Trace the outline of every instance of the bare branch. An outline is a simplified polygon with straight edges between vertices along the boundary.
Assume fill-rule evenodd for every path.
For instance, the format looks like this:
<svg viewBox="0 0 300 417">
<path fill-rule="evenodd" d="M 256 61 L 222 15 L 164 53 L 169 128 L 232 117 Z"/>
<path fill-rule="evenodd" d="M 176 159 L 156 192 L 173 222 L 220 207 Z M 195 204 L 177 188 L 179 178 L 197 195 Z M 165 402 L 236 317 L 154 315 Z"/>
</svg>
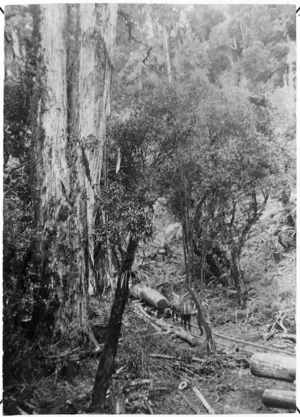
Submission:
<svg viewBox="0 0 300 417">
<path fill-rule="evenodd" d="M 237 44 L 235 38 L 233 38 L 233 44 L 235 45 L 231 46 L 229 43 L 228 45 L 231 49 L 236 50 L 237 50 Z"/>
<path fill-rule="evenodd" d="M 134 37 L 132 34 L 133 25 L 134 23 L 132 19 L 122 10 L 118 10 L 118 15 L 119 15 L 123 18 L 128 29 L 128 38 L 130 42 L 131 40 L 144 46 L 148 48 L 153 48 L 149 45 L 148 45 Z"/>
</svg>

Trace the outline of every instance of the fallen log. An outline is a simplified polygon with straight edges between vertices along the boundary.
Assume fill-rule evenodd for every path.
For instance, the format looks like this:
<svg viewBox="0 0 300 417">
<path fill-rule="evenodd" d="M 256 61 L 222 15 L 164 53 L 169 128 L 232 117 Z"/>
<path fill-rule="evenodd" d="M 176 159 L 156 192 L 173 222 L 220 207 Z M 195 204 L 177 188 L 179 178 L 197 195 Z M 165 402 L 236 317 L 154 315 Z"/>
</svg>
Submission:
<svg viewBox="0 0 300 417">
<path fill-rule="evenodd" d="M 140 296 L 142 289 L 146 286 L 142 284 L 136 284 L 131 287 L 129 291 L 131 296 L 137 299 L 141 298 Z"/>
<path fill-rule="evenodd" d="M 202 363 L 206 361 L 206 359 L 196 358 L 198 357 L 194 357 L 190 359 L 193 361 Z"/>
<path fill-rule="evenodd" d="M 180 395 L 193 411 L 197 414 L 201 414 L 201 410 L 188 398 L 180 391 L 177 392 L 180 394 Z"/>
<path fill-rule="evenodd" d="M 291 355 L 291 353 L 283 350 L 280 350 L 269 347 L 254 343 L 250 342 L 246 342 L 242 340 L 237 339 L 222 335 L 215 332 L 213 332 L 213 335 L 220 338 L 227 340 L 232 341 L 239 344 L 247 346 L 252 346 L 256 348 L 273 352 L 276 352 L 288 355 Z"/>
<path fill-rule="evenodd" d="M 194 386 L 193 388 L 192 388 L 194 392 L 199 399 L 202 403 L 210 415 L 211 414 L 216 414 L 215 410 L 211 407 L 207 401 L 204 396 L 198 388 Z"/>
<path fill-rule="evenodd" d="M 150 415 L 151 414 L 153 415 L 154 413 L 149 403 L 145 397 L 144 400 L 145 407 L 148 411 Z"/>
<path fill-rule="evenodd" d="M 140 284 L 138 284 L 133 286 L 130 290 L 130 294 L 135 298 L 140 298 L 144 301 L 148 303 L 150 305 L 160 310 L 164 309 L 168 307 L 169 307 L 169 303 L 167 299 L 158 291 L 150 287 Z"/>
<path fill-rule="evenodd" d="M 175 335 L 180 338 L 184 340 L 189 342 L 192 346 L 196 346 L 198 343 L 197 339 L 192 335 L 188 333 L 183 330 L 179 330 L 181 331 L 174 331 Z"/>
<path fill-rule="evenodd" d="M 141 298 L 149 304 L 158 309 L 163 309 L 169 307 L 169 303 L 167 299 L 160 293 L 156 290 L 149 287 L 144 287 L 141 292 Z"/>
<path fill-rule="evenodd" d="M 133 306 L 133 308 L 136 314 L 140 317 L 144 319 L 146 319 L 147 322 L 150 322 L 151 325 L 154 324 L 166 331 L 169 332 L 170 326 L 169 324 L 160 319 L 158 319 L 150 315 L 146 312 L 145 311 L 141 305 L 136 304 L 136 305 Z"/>
<path fill-rule="evenodd" d="M 155 329 L 157 333 L 154 334 L 161 334 L 162 332 L 160 327 L 155 325 L 154 323 L 150 322 L 150 325 Z"/>
<path fill-rule="evenodd" d="M 281 335 L 281 339 L 285 339 L 293 342 L 296 343 L 296 335 L 292 334 L 284 333 L 286 334 L 281 334 L 280 337 Z"/>
<path fill-rule="evenodd" d="M 178 330 L 175 330 L 175 329 L 172 325 L 168 324 L 161 319 L 157 319 L 149 315 L 144 311 L 142 307 L 136 304 L 132 306 L 134 310 L 139 316 L 139 317 L 143 317 L 145 319 L 149 322 L 158 326 L 166 331 L 166 332 L 161 334 L 169 334 L 172 332 L 175 336 L 180 338 L 188 342 L 193 346 L 197 345 L 199 343 L 198 342 L 197 338 L 182 329 Z"/>
<path fill-rule="evenodd" d="M 155 393 L 157 391 L 169 391 L 173 390 L 173 385 L 162 385 L 165 383 L 160 383 L 160 385 L 157 385 L 153 387 L 149 387 L 149 393 L 152 392 L 150 393 Z"/>
<path fill-rule="evenodd" d="M 251 357 L 250 362 L 250 369 L 252 374 L 256 376 L 269 378 L 292 382 L 295 380 L 296 372 L 296 358 L 292 357 L 274 354 L 266 353 L 256 353 Z"/>
<path fill-rule="evenodd" d="M 132 387 L 138 385 L 150 384 L 151 382 L 151 380 L 149 379 L 139 379 L 128 383 L 127 386 L 128 388 L 128 386 Z"/>
<path fill-rule="evenodd" d="M 296 409 L 296 392 L 294 391 L 287 391 L 270 389 L 266 389 L 263 393 L 262 400 L 265 405 L 270 407 L 288 409 Z"/>
<path fill-rule="evenodd" d="M 159 354 L 150 354 L 149 356 L 153 358 L 157 358 L 166 359 L 174 360 L 177 358 L 174 356 Z"/>
</svg>

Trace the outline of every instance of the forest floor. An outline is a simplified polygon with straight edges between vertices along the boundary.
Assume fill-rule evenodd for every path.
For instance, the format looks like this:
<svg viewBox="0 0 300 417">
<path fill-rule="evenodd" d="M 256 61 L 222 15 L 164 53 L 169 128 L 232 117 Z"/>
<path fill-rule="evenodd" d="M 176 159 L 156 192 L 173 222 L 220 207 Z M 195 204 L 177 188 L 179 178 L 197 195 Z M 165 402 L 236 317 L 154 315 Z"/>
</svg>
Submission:
<svg viewBox="0 0 300 417">
<path fill-rule="evenodd" d="M 249 361 L 253 353 L 265 351 L 265 347 L 291 355 L 295 354 L 295 345 L 281 338 L 283 332 L 296 334 L 295 314 L 296 310 L 296 250 L 278 251 L 274 242 L 278 228 L 280 207 L 273 206 L 252 232 L 244 253 L 243 265 L 249 298 L 246 309 L 242 310 L 238 308 L 232 287 L 225 287 L 219 284 L 205 290 L 206 298 L 216 344 L 216 353 L 207 356 L 205 337 L 199 336 L 199 343 L 194 347 L 170 334 L 159 331 L 136 315 L 131 302 L 127 305 L 123 320 L 122 332 L 117 355 L 115 380 L 121 387 L 126 400 L 126 413 L 131 414 L 208 414 L 206 410 L 192 388 L 197 387 L 217 414 L 236 414 L 287 413 L 287 410 L 266 407 L 262 401 L 263 389 L 295 390 L 295 384 L 253 376 L 250 371 Z M 86 357 L 81 359 L 70 372 L 66 371 L 64 361 L 60 361 L 55 370 L 38 378 L 28 378 L 4 387 L 4 414 L 83 414 L 88 412 L 99 357 Z M 91 324 L 98 342 L 104 342 L 112 298 L 101 303 L 94 302 L 95 309 Z M 192 317 L 192 334 L 198 337 L 199 331 L 196 325 L 196 319 Z M 180 391 L 177 386 L 184 381 L 188 382 L 186 389 Z M 109 400 L 105 412 L 110 413 Z"/>
<path fill-rule="evenodd" d="M 276 325 L 279 313 L 284 312 L 285 316 L 282 322 L 289 333 L 295 333 L 294 289 L 295 277 L 286 270 L 293 267 L 290 262 L 285 268 L 285 287 L 278 289 L 273 280 L 266 286 L 264 282 L 255 281 L 256 297 L 248 302 L 248 308 L 244 310 L 234 309 L 235 301 L 226 297 L 223 289 L 212 289 L 208 294 L 210 302 L 210 310 L 215 312 L 212 318 L 217 350 L 217 354 L 207 356 L 204 337 L 199 337 L 199 344 L 193 348 L 186 342 L 158 332 L 140 318 L 135 315 L 131 303 L 127 306 L 117 358 L 117 374 L 116 378 L 127 399 L 126 414 L 142 414 L 149 413 L 149 406 L 154 414 L 193 414 L 196 412 L 188 404 L 189 399 L 201 415 L 208 413 L 191 388 L 197 387 L 217 414 L 235 414 L 278 413 L 288 411 L 266 407 L 262 401 L 262 393 L 264 389 L 295 390 L 295 384 L 258 377 L 251 375 L 249 361 L 252 353 L 265 351 L 260 347 L 251 344 L 269 347 L 293 354 L 295 346 L 279 338 L 283 330 Z M 86 358 L 81 361 L 76 372 L 70 375 L 61 376 L 56 372 L 37 381 L 25 382 L 7 389 L 5 395 L 16 399 L 15 403 L 4 410 L 5 414 L 21 414 L 21 410 L 31 414 L 62 414 L 87 413 L 91 395 L 98 359 Z M 94 327 L 99 342 L 104 342 L 105 330 L 103 317 L 94 319 Z M 183 381 L 187 382 L 187 388 L 180 393 L 177 386 Z M 266 336 L 273 325 L 273 336 L 266 340 Z M 151 357 L 150 355 L 170 355 L 173 359 L 161 357 Z M 192 335 L 198 335 L 199 331 L 196 326 L 192 328 Z M 251 343 L 244 346 L 233 339 Z M 223 339 L 216 335 L 222 335 L 233 340 Z M 111 411 L 107 403 L 107 415 Z M 194 356 L 201 361 L 193 361 Z M 194 317 L 191 324 L 196 324 Z"/>
</svg>

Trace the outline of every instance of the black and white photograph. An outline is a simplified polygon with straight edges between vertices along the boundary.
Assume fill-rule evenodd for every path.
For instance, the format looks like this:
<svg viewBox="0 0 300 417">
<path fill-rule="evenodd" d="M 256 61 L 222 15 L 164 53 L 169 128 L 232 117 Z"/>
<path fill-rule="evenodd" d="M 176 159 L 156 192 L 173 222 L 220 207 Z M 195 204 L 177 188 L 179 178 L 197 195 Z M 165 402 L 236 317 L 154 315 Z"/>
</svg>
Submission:
<svg viewBox="0 0 300 417">
<path fill-rule="evenodd" d="M 296 3 L 203 4 L 199 3 L 130 3 L 42 2 L 21 2 L 0 7 L 3 63 L 2 160 L 2 331 L 3 415 L 124 414 L 185 415 L 285 414 L 299 412 L 296 399 L 296 213 L 297 209 L 296 82 L 296 21 L 300 16 Z"/>
</svg>

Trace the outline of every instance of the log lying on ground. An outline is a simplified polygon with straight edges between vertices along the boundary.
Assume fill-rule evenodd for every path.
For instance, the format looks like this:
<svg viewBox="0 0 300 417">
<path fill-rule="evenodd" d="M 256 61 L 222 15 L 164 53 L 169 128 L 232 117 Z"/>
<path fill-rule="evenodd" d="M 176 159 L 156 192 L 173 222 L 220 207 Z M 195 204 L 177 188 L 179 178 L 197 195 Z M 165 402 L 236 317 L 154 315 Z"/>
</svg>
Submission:
<svg viewBox="0 0 300 417">
<path fill-rule="evenodd" d="M 183 330 L 174 330 L 175 335 L 180 338 L 184 340 L 189 342 L 192 346 L 196 346 L 198 344 L 198 340 L 192 335 L 188 333 Z"/>
<path fill-rule="evenodd" d="M 281 339 L 285 339 L 293 342 L 296 343 L 296 335 L 292 334 L 288 334 L 287 333 L 279 335 L 281 336 Z"/>
<path fill-rule="evenodd" d="M 276 352 L 289 355 L 294 353 L 291 353 L 285 350 L 281 350 L 261 345 L 256 343 L 248 342 L 234 338 L 225 336 L 217 333 L 214 330 L 213 335 L 216 337 L 234 342 L 243 345 L 244 349 L 249 351 L 250 354 L 250 349 L 246 348 L 245 347 L 245 346 L 249 346 L 255 348 L 255 351 L 260 350 L 274 352 Z"/>
<path fill-rule="evenodd" d="M 157 319 L 147 313 L 140 304 L 134 304 L 136 305 L 132 305 L 135 312 L 138 316 L 144 319 L 152 324 L 154 323 L 155 324 L 160 328 L 166 331 L 167 332 L 169 332 L 170 328 L 170 325 L 162 320 L 163 319 Z"/>
<path fill-rule="evenodd" d="M 149 403 L 145 397 L 144 400 L 145 407 L 148 411 L 150 415 L 151 414 L 153 415 L 154 413 Z"/>
<path fill-rule="evenodd" d="M 186 396 L 180 391 L 178 391 L 178 393 L 184 400 L 195 413 L 196 414 L 201 414 L 201 410 L 197 407 L 198 406 L 193 403 L 195 402 L 193 402 Z"/>
<path fill-rule="evenodd" d="M 174 356 L 159 354 L 151 354 L 148 356 L 155 358 L 167 359 L 174 360 L 177 358 Z"/>
<path fill-rule="evenodd" d="M 278 408 L 289 409 L 296 409 L 296 392 L 294 391 L 288 391 L 269 389 L 265 389 L 267 390 L 264 390 L 262 398 L 263 402 L 266 406 Z"/>
<path fill-rule="evenodd" d="M 168 334 L 173 333 L 178 337 L 188 342 L 193 346 L 197 345 L 198 344 L 198 340 L 192 335 L 183 330 L 184 329 L 175 330 L 173 326 L 169 324 L 168 324 L 161 319 L 156 319 L 153 317 L 147 314 L 140 305 L 134 304 L 136 305 L 132 305 L 134 310 L 136 314 L 145 319 L 149 322 L 151 322 L 158 326 L 164 330 L 166 332 L 161 334 Z"/>
<path fill-rule="evenodd" d="M 198 397 L 210 415 L 211 414 L 216 414 L 215 410 L 211 407 L 207 401 L 204 396 L 198 388 L 194 386 L 193 388 L 192 388 L 197 397 Z"/>
<path fill-rule="evenodd" d="M 163 309 L 169 307 L 169 303 L 167 299 L 160 293 L 156 290 L 149 287 L 146 287 L 142 289 L 141 294 L 141 298 L 146 302 L 154 307 L 158 309 Z"/>
<path fill-rule="evenodd" d="M 250 362 L 250 369 L 252 374 L 256 376 L 269 378 L 292 382 L 295 380 L 296 372 L 296 358 L 294 357 L 274 354 L 268 353 L 256 353 L 251 357 Z"/>
<path fill-rule="evenodd" d="M 131 286 L 130 292 L 132 296 L 136 298 L 140 298 L 144 301 L 148 303 L 150 305 L 160 310 L 169 307 L 169 303 L 167 299 L 158 291 L 150 287 L 144 285 L 138 284 L 132 287 Z"/>
<path fill-rule="evenodd" d="M 130 289 L 130 295 L 135 298 L 138 299 L 142 297 L 140 296 L 142 289 L 146 286 L 142 284 L 135 284 L 137 285 L 133 285 Z"/>
</svg>

